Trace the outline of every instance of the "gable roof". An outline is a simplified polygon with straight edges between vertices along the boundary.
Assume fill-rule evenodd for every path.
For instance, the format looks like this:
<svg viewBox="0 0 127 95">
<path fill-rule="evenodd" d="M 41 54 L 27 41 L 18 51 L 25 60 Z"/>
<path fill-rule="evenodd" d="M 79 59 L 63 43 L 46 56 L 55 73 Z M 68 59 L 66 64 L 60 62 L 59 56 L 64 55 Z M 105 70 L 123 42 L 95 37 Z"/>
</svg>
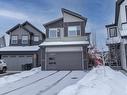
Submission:
<svg viewBox="0 0 127 95">
<path fill-rule="evenodd" d="M 22 28 L 31 34 L 33 33 L 31 32 L 20 24 L 18 24 L 16 25 L 5 33 L 10 34 L 10 32 L 11 32 L 20 27 Z"/>
<path fill-rule="evenodd" d="M 31 26 L 33 28 L 39 32 L 44 36 L 45 36 L 45 34 L 33 25 L 29 22 L 27 21 L 23 23 L 22 26 L 25 26 L 27 24 Z"/>
<path fill-rule="evenodd" d="M 51 21 L 44 24 L 43 23 L 44 28 L 45 26 L 56 22 L 59 21 L 63 20 L 63 17 L 56 19 Z"/>
<path fill-rule="evenodd" d="M 62 13 L 67 13 L 73 16 L 75 16 L 81 19 L 86 21 L 88 19 L 79 14 L 75 12 L 68 10 L 64 8 L 63 8 L 61 9 Z"/>
<path fill-rule="evenodd" d="M 42 32 L 37 28 L 29 22 L 27 21 L 26 21 L 22 24 L 18 24 L 6 32 L 7 34 L 11 34 L 9 33 L 20 27 L 22 28 L 31 34 L 33 34 L 30 30 L 24 27 L 27 23 L 29 25 L 37 31 L 41 33 L 44 37 L 46 37 L 44 33 Z"/>
</svg>

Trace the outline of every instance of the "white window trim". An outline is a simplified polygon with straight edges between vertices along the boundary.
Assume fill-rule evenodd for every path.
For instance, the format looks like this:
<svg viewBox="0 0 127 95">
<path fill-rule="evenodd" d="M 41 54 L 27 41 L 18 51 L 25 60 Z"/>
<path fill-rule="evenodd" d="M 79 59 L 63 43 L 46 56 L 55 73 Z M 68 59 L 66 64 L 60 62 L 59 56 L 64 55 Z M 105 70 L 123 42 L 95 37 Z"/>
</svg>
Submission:
<svg viewBox="0 0 127 95">
<path fill-rule="evenodd" d="M 17 44 L 18 42 L 18 36 L 17 35 L 13 35 L 11 38 L 11 44 Z M 16 37 L 16 39 L 13 39 L 13 37 Z M 13 41 L 16 41 L 16 43 L 13 43 Z"/>
<path fill-rule="evenodd" d="M 57 34 L 58 32 L 57 28 L 50 28 L 49 31 L 49 38 L 57 38 L 59 36 Z M 50 29 L 51 30 L 56 30 L 55 34 L 56 36 L 55 37 L 51 37 Z"/>
<path fill-rule="evenodd" d="M 22 44 L 28 44 L 28 40 L 30 38 L 26 35 L 22 35 Z M 28 39 L 26 40 L 23 39 L 23 36 L 27 36 Z M 27 43 L 24 43 L 24 41 L 27 41 Z"/>
<path fill-rule="evenodd" d="M 69 32 L 69 27 L 79 27 L 77 26 L 68 26 L 68 37 L 74 37 L 81 36 L 81 26 L 79 26 L 80 28 L 80 35 L 78 35 L 78 28 L 77 31 L 76 35 L 70 35 Z"/>
<path fill-rule="evenodd" d="M 34 42 L 38 42 L 39 41 L 39 36 L 34 36 Z M 37 38 L 36 40 L 35 38 Z M 38 39 L 38 40 L 37 39 Z"/>
</svg>

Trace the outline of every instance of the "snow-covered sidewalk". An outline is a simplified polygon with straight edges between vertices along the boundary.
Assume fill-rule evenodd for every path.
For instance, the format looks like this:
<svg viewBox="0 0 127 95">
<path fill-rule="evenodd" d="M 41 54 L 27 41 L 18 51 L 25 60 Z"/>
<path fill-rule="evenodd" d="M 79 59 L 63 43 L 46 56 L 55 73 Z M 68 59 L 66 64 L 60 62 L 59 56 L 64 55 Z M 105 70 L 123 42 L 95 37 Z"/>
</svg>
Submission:
<svg viewBox="0 0 127 95">
<path fill-rule="evenodd" d="M 75 84 L 67 87 L 61 91 L 58 95 L 127 95 L 127 77 L 123 74 L 121 72 L 112 70 L 111 68 L 107 67 L 99 66 L 101 67 L 95 68 L 88 73 L 85 77 Z"/>
</svg>

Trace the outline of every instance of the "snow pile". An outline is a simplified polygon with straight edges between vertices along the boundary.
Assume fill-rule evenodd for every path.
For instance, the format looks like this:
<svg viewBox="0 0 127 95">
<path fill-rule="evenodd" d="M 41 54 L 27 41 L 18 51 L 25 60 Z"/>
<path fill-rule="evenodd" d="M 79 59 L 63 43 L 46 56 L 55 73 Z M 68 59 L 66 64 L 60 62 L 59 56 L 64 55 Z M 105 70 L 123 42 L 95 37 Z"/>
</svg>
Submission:
<svg viewBox="0 0 127 95">
<path fill-rule="evenodd" d="M 9 83 L 11 83 L 22 79 L 28 77 L 41 71 L 41 67 L 37 67 L 39 68 L 34 68 L 29 71 L 24 71 L 20 73 L 12 75 L 2 77 L 1 79 L 0 77 L 0 87 L 1 87 Z"/>
<path fill-rule="evenodd" d="M 110 67 L 105 67 L 101 66 L 96 68 L 95 68 L 88 73 L 85 77 L 75 84 L 68 87 L 67 87 L 61 91 L 58 95 L 127 95 L 127 77 L 120 72 L 112 70 Z"/>
</svg>

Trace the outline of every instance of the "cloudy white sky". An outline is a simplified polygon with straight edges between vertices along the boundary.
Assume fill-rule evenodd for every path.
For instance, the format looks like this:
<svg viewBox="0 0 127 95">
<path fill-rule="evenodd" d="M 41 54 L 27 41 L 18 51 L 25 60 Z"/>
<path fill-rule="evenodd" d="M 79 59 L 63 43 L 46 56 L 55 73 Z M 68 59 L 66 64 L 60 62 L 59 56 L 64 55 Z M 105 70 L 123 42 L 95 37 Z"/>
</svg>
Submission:
<svg viewBox="0 0 127 95">
<path fill-rule="evenodd" d="M 90 32 L 92 33 L 96 32 L 97 43 L 97 47 L 102 48 L 102 46 L 106 48 L 105 46 L 106 34 L 106 30 L 105 25 L 108 24 L 112 23 L 114 22 L 115 6 L 115 0 L 0 0 L 0 34 L 3 34 L 8 30 L 17 24 L 26 21 L 26 20 L 29 21 L 38 28 L 43 31 L 44 31 L 43 24 L 49 21 L 61 16 L 61 8 L 66 8 L 79 13 L 84 16 L 88 18 L 87 26 L 86 28 L 86 32 Z"/>
</svg>

